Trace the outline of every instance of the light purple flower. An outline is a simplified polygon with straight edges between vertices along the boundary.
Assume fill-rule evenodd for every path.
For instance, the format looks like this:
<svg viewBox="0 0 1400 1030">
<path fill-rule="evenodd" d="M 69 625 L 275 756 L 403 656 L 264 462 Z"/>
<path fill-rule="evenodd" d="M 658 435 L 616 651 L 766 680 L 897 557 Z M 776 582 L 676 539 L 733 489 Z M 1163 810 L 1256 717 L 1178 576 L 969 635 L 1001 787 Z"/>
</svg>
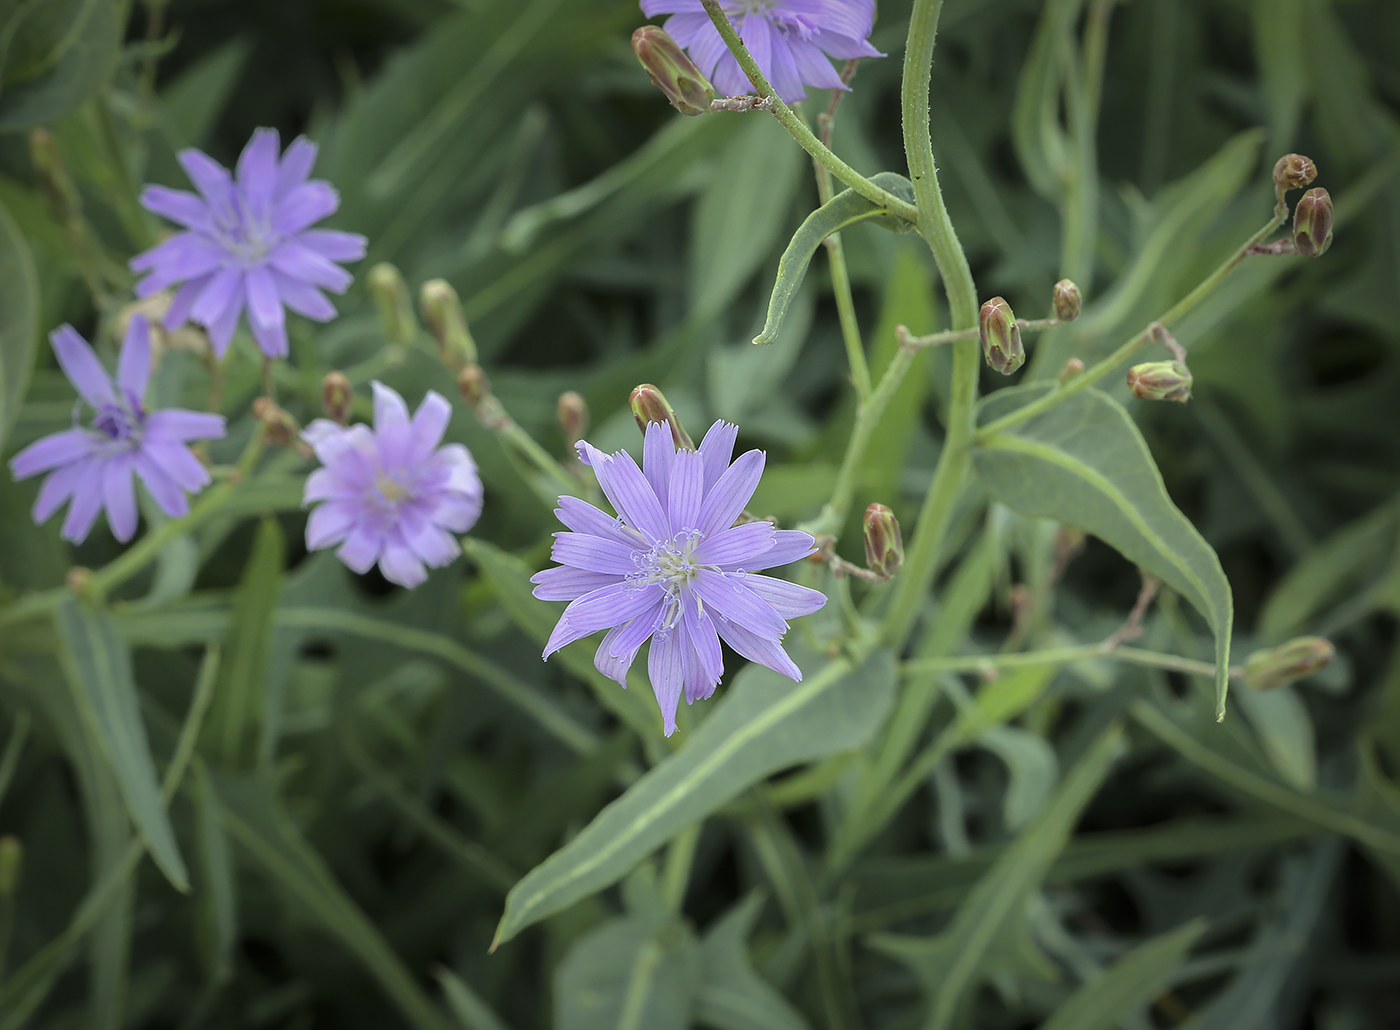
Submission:
<svg viewBox="0 0 1400 1030">
<path fill-rule="evenodd" d="M 66 323 L 50 335 L 51 343 L 63 372 L 95 414 L 89 426 L 78 425 L 76 408 L 73 427 L 40 439 L 16 455 L 9 464 L 15 480 L 48 472 L 33 509 L 35 523 L 43 523 L 63 504 L 70 501 L 61 536 L 77 544 L 86 538 L 104 507 L 113 533 L 120 542 L 131 539 L 137 527 L 138 515 L 132 475 L 137 474 L 163 512 L 177 518 L 189 512 L 187 493 L 197 493 L 210 482 L 210 474 L 186 446 L 189 441 L 222 437 L 226 429 L 222 416 L 179 409 L 146 411 L 144 400 L 151 369 L 150 327 L 143 316 L 132 317 L 120 354 L 115 384 L 85 339 Z"/>
<path fill-rule="evenodd" d="M 602 489 L 620 517 L 614 518 L 574 496 L 561 496 L 555 513 L 570 531 L 557 533 L 552 557 L 563 564 L 534 575 L 536 598 L 570 602 L 548 640 L 543 656 L 598 630 L 608 629 L 594 656 L 597 669 L 622 684 L 641 645 L 651 638 L 648 671 L 668 736 L 674 731 L 676 711 L 682 690 L 688 703 L 711 696 L 723 675 L 721 638 L 744 657 L 800 681 L 802 673 L 780 645 L 790 618 L 810 614 L 827 601 L 820 592 L 754 572 L 794 562 L 814 551 L 814 539 L 806 532 L 777 530 L 767 521 L 734 524 L 759 483 L 765 460 L 763 452 L 751 449 L 730 464 L 738 427 L 717 420 L 696 450 L 675 449 L 669 429 L 657 422 L 647 425 L 642 469 L 624 450 L 610 456 L 580 441 L 580 457 L 594 469 Z"/>
<path fill-rule="evenodd" d="M 439 446 L 451 416 L 451 405 L 439 394 L 430 390 L 411 419 L 402 397 L 392 389 L 374 381 L 374 430 L 360 423 L 346 428 L 323 418 L 312 422 L 302 434 L 324 466 L 308 476 L 302 505 L 323 501 L 311 514 L 305 531 L 308 550 L 319 550 L 340 543 L 336 556 L 356 573 L 364 573 L 377 563 L 386 579 L 412 589 L 427 579 L 426 567 L 443 567 L 457 558 L 461 548 L 452 533 L 465 533 L 479 519 L 484 491 L 468 448 L 457 443 Z"/>
<path fill-rule="evenodd" d="M 207 328 L 216 356 L 223 357 L 245 308 L 251 330 L 261 350 L 272 359 L 288 354 L 284 307 L 323 323 L 336 317 L 336 309 L 320 290 L 345 291 L 353 277 L 336 263 L 362 259 L 367 245 L 363 235 L 309 228 L 338 209 L 340 196 L 328 182 L 308 179 L 317 151 L 316 145 L 299 136 L 281 157 L 278 132 L 259 128 L 241 154 L 234 178 L 224 167 L 197 149 L 182 150 L 177 157 L 200 195 L 150 184 L 144 190 L 140 202 L 149 210 L 183 226 L 187 229 L 131 260 L 132 271 L 149 273 L 136 287 L 142 298 L 182 282 L 164 322 L 169 330 L 191 320 Z"/>
<path fill-rule="evenodd" d="M 721 4 L 752 56 L 780 97 L 789 104 L 807 97 L 803 84 L 826 89 L 848 89 L 827 58 L 847 59 L 884 56 L 867 42 L 873 23 L 874 0 L 726 0 Z M 698 0 L 641 0 L 641 10 L 649 17 L 671 13 L 663 28 L 690 52 L 691 58 L 722 95 L 735 96 L 751 92 L 751 85 Z"/>
</svg>

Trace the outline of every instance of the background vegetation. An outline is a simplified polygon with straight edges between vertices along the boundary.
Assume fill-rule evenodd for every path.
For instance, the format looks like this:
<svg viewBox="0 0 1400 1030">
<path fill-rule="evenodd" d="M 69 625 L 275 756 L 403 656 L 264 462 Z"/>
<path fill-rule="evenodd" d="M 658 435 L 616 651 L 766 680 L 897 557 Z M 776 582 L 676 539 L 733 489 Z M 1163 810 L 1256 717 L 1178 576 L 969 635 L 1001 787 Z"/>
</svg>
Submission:
<svg viewBox="0 0 1400 1030">
<path fill-rule="evenodd" d="M 1024 1027 L 1375 1028 L 1400 1022 L 1400 431 L 1400 5 L 1384 0 L 946 0 L 934 65 L 932 126 L 946 198 L 983 296 L 1038 315 L 1064 274 L 1085 290 L 1085 317 L 1036 343 L 1026 376 L 1052 376 L 1071 354 L 1092 361 L 1180 297 L 1268 216 L 1273 160 L 1289 150 L 1311 155 L 1337 204 L 1336 243 L 1326 257 L 1252 260 L 1178 327 L 1197 385 L 1190 405 L 1130 404 L 1174 499 L 1219 554 L 1234 592 L 1236 655 L 1306 632 L 1329 636 L 1340 657 L 1323 675 L 1264 695 L 1239 688 L 1217 727 L 1206 680 L 1102 660 L 1029 666 L 981 688 L 977 672 L 935 678 L 891 721 L 893 672 L 870 669 L 843 701 L 735 756 L 665 836 L 679 835 L 488 954 L 508 890 L 668 751 L 644 684 L 624 693 L 591 677 L 587 651 L 540 664 L 538 642 L 557 611 L 523 592 L 555 524 L 532 473 L 462 405 L 449 434 L 473 448 L 488 495 L 468 556 L 411 595 L 302 550 L 301 459 L 275 452 L 224 515 L 172 540 L 97 619 L 68 601 L 51 621 L 11 617 L 77 565 L 99 569 L 121 553 L 104 528 L 75 550 L 27 518 L 36 486 L 0 476 L 0 985 L 0 1028 L 581 1028 Z M 440 275 L 459 289 L 497 396 L 520 424 L 562 457 L 554 402 L 568 388 L 587 398 L 599 447 L 636 447 L 627 391 L 656 381 L 694 432 L 721 416 L 770 457 L 754 510 L 793 523 L 814 514 L 830 492 L 854 415 L 836 311 L 820 255 L 777 345 L 754 349 L 778 253 L 817 199 L 809 161 L 767 115 L 676 116 L 637 68 L 626 37 L 643 18 L 628 0 L 3 0 L 0 10 L 0 429 L 6 454 L 67 423 L 73 400 L 42 339 L 65 319 L 108 348 L 131 285 L 125 262 L 161 230 L 134 200 L 143 181 L 184 187 L 174 151 L 195 144 L 230 165 L 255 126 L 311 135 L 344 202 L 332 225 L 369 236 L 370 254 L 331 326 L 294 325 L 292 361 L 276 369 L 279 400 L 303 423 L 316 415 L 325 371 L 383 377 L 415 403 L 426 388 L 455 393 L 426 333 L 388 345 L 361 283 L 374 261 L 394 262 L 412 287 Z M 1063 533 L 968 490 L 919 647 L 929 656 L 1094 643 L 1122 625 L 1140 587 L 1133 565 L 1093 538 L 1070 560 Z M 180 894 L 144 854 L 90 712 L 130 682 L 158 772 L 167 774 L 191 702 L 213 699 L 187 775 L 171 777 L 170 818 L 191 889 Z M 924 242 L 862 225 L 843 234 L 861 323 L 876 373 L 892 358 L 896 324 L 927 334 L 948 324 Z M 940 445 L 948 360 L 927 351 L 880 425 L 855 501 L 889 503 L 910 530 Z M 904 169 L 897 94 L 908 3 L 884 0 L 873 40 L 891 59 L 864 62 L 837 120 L 834 148 L 863 173 Z M 247 340 L 237 343 L 221 399 L 232 431 L 212 457 L 229 462 L 249 436 L 261 369 Z M 1210 660 L 1209 632 L 1169 592 L 1147 616 L 1141 646 Z M 158 371 L 160 397 L 201 408 L 209 381 L 199 357 L 175 348 Z M 715 702 L 690 710 L 673 746 L 734 735 L 744 712 L 701 724 L 733 687 L 733 671 Z M 70 179 L 34 167 L 30 132 L 46 127 Z M 795 639 L 816 650 L 840 627 L 832 605 Z M 1104 65 L 1096 130 L 1090 84 L 1099 42 Z M 837 547 L 859 562 L 860 530 L 852 519 Z"/>
</svg>

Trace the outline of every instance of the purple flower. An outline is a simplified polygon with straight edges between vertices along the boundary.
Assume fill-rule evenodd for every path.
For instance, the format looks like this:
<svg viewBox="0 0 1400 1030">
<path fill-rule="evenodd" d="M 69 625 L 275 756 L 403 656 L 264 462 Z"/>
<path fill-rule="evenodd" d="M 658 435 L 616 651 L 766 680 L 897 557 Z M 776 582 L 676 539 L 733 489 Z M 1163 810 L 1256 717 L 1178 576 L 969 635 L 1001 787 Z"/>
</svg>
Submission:
<svg viewBox="0 0 1400 1030">
<path fill-rule="evenodd" d="M 76 409 L 73 427 L 40 439 L 16 455 L 9 464 L 15 480 L 49 472 L 32 511 L 35 523 L 43 523 L 63 504 L 70 501 L 61 536 L 77 544 L 87 537 L 104 506 L 110 528 L 120 542 L 132 538 L 139 522 L 132 475 L 138 475 L 160 508 L 170 517 L 181 517 L 190 510 L 186 494 L 199 491 L 210 482 L 210 474 L 185 445 L 191 440 L 223 437 L 226 428 L 222 416 L 179 409 L 147 411 L 143 404 L 151 369 L 150 327 L 143 316 L 132 317 L 119 357 L 118 373 L 114 383 L 87 342 L 68 324 L 51 333 L 51 342 L 62 370 L 95 414 L 89 426 L 78 426 Z"/>
<path fill-rule="evenodd" d="M 827 58 L 843 59 L 884 56 L 867 42 L 873 23 L 874 0 L 723 0 L 721 5 L 761 70 L 784 102 L 792 103 L 807 97 L 803 84 L 826 89 L 848 89 Z M 649 17 L 670 13 L 663 28 L 690 52 L 690 56 L 723 95 L 735 96 L 750 92 L 752 87 L 698 0 L 641 0 L 641 10 Z"/>
<path fill-rule="evenodd" d="M 149 273 L 136 287 L 142 298 L 182 282 L 164 322 L 171 331 L 189 320 L 205 326 L 217 357 L 224 356 L 245 307 L 253 335 L 262 351 L 272 359 L 288 354 L 284 307 L 323 323 L 336 317 L 336 310 L 320 289 L 343 293 L 353 277 L 336 263 L 362 259 L 367 243 L 361 235 L 309 228 L 338 209 L 340 196 L 328 182 L 307 179 L 317 153 L 316 145 L 299 136 L 279 160 L 280 145 L 277 131 L 259 128 L 241 154 L 234 179 L 225 168 L 195 148 L 181 151 L 177 157 L 200 194 L 147 185 L 140 201 L 149 210 L 184 226 L 185 230 L 131 260 L 132 271 Z"/>
<path fill-rule="evenodd" d="M 669 429 L 657 422 L 647 425 L 643 469 L 623 450 L 608 456 L 585 442 L 579 444 L 580 457 L 595 470 L 602 489 L 619 515 L 616 519 L 574 496 L 560 496 L 556 515 L 572 532 L 557 532 L 552 558 L 563 564 L 534 575 L 536 598 L 570 602 L 548 641 L 543 657 L 597 630 L 608 629 L 594 657 L 598 670 L 626 686 L 626 674 L 642 644 L 652 638 L 647 667 L 668 735 L 672 734 L 682 688 L 688 703 L 711 696 L 723 675 L 720 638 L 744 657 L 800 681 L 802 673 L 780 645 L 790 619 L 821 609 L 827 598 L 818 591 L 754 573 L 801 559 L 814 550 L 814 539 L 805 532 L 776 530 L 768 521 L 734 524 L 759 483 L 765 460 L 763 452 L 751 449 L 730 464 L 738 427 L 717 420 L 696 450 L 675 449 Z"/>
<path fill-rule="evenodd" d="M 474 525 L 482 511 L 483 491 L 475 464 L 467 448 L 457 443 L 439 446 L 451 416 L 451 405 L 439 394 L 430 390 L 411 420 L 402 397 L 392 389 L 374 381 L 374 430 L 360 423 L 346 428 L 323 418 L 312 422 L 302 434 L 324 466 L 308 476 L 302 505 L 323 501 L 311 514 L 306 528 L 307 549 L 316 550 L 340 543 L 336 556 L 356 573 L 364 573 L 377 563 L 384 577 L 409 589 L 426 580 L 425 566 L 442 567 L 453 561 L 461 551 L 452 533 L 463 533 Z"/>
</svg>

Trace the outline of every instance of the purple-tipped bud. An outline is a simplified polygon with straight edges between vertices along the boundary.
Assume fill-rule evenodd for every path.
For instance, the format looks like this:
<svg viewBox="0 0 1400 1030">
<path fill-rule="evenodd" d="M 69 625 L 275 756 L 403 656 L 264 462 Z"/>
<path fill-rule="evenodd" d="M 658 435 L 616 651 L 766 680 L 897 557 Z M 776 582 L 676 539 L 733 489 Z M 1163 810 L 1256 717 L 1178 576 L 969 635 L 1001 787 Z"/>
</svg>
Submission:
<svg viewBox="0 0 1400 1030">
<path fill-rule="evenodd" d="M 867 567 L 887 579 L 892 577 L 901 569 L 904 558 L 904 548 L 899 524 L 890 508 L 882 504 L 871 503 L 864 514 L 864 539 Z"/>
<path fill-rule="evenodd" d="M 333 371 L 324 376 L 322 390 L 323 410 L 327 417 L 343 426 L 348 424 L 353 405 L 353 391 L 350 381 L 342 372 Z"/>
<path fill-rule="evenodd" d="M 1335 657 L 1335 648 L 1328 640 L 1318 637 L 1300 637 L 1289 641 L 1278 647 L 1259 651 L 1250 655 L 1245 664 L 1245 681 L 1248 686 L 1257 690 L 1266 690 L 1307 677 L 1329 665 Z"/>
<path fill-rule="evenodd" d="M 716 90 L 675 39 L 658 26 L 648 25 L 636 30 L 632 37 L 632 49 L 653 83 L 661 90 L 673 107 L 683 114 L 692 116 L 707 113 Z"/>
<path fill-rule="evenodd" d="M 475 408 L 481 404 L 484 399 L 490 395 L 490 386 L 489 381 L 484 371 L 480 366 L 473 363 L 463 366 L 458 375 L 458 386 L 460 394 L 466 402 Z"/>
<path fill-rule="evenodd" d="M 1294 218 L 1293 241 L 1298 253 L 1308 257 L 1320 257 L 1330 247 L 1333 236 L 1333 204 L 1327 191 L 1322 188 L 1315 188 L 1307 191 L 1296 205 Z"/>
<path fill-rule="evenodd" d="M 1130 368 L 1127 374 L 1127 384 L 1136 397 L 1147 400 L 1185 402 L 1190 399 L 1193 377 L 1185 363 L 1175 360 L 1143 363 Z"/>
<path fill-rule="evenodd" d="M 589 426 L 590 419 L 588 406 L 582 395 L 575 391 L 566 391 L 558 398 L 557 417 L 561 430 L 571 449 L 586 433 Z"/>
<path fill-rule="evenodd" d="M 1011 308 L 1003 298 L 995 297 L 983 304 L 980 311 L 979 322 L 981 344 L 987 364 L 1003 375 L 1010 375 L 1023 365 L 1025 357 L 1020 331 Z"/>
<path fill-rule="evenodd" d="M 675 447 L 693 450 L 694 444 L 682 425 L 678 417 L 660 390 L 652 384 L 641 384 L 632 391 L 629 401 L 632 412 L 640 429 L 645 434 L 647 425 L 654 422 L 664 424 L 669 428 Z"/>
<path fill-rule="evenodd" d="M 1317 173 L 1316 167 L 1309 157 L 1299 154 L 1287 154 L 1279 159 L 1273 170 L 1274 181 L 1280 188 L 1286 190 L 1305 187 L 1315 180 Z"/>
<path fill-rule="evenodd" d="M 1053 305 L 1054 317 L 1061 322 L 1069 322 L 1075 320 L 1080 315 L 1082 308 L 1082 298 L 1080 289 L 1072 280 L 1064 279 L 1055 284 L 1053 291 Z"/>
<path fill-rule="evenodd" d="M 417 321 L 412 309 L 407 286 L 398 268 L 386 261 L 373 266 L 368 275 L 368 287 L 375 304 L 383 334 L 390 343 L 403 347 L 410 345 L 418 329 Z"/>
<path fill-rule="evenodd" d="M 0 838 L 0 897 L 11 898 L 17 890 L 23 866 L 23 848 L 21 842 L 14 836 L 8 835 Z"/>
<path fill-rule="evenodd" d="M 458 294 L 449 283 L 441 279 L 435 279 L 424 283 L 420 292 L 420 307 L 430 331 L 438 343 L 442 360 L 450 369 L 477 362 L 476 345 L 467 325 Z"/>
</svg>

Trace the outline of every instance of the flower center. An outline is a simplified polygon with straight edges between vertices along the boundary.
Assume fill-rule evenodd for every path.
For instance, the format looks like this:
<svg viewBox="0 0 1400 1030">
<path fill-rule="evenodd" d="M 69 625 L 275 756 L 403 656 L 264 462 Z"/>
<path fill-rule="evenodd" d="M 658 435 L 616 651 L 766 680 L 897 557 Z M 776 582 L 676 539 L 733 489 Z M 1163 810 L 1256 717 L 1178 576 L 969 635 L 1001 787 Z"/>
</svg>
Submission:
<svg viewBox="0 0 1400 1030">
<path fill-rule="evenodd" d="M 410 492 L 408 488 L 386 473 L 382 472 L 375 479 L 375 486 L 382 499 L 388 507 L 393 508 L 408 497 Z"/>
<path fill-rule="evenodd" d="M 144 424 L 144 411 L 139 405 L 103 404 L 95 410 L 91 427 L 104 438 L 104 442 L 111 450 L 122 450 L 132 448 L 138 445 L 143 434 Z"/>
<path fill-rule="evenodd" d="M 214 227 L 220 246 L 237 259 L 244 268 L 263 262 L 282 239 L 271 225 L 255 217 L 244 208 L 236 194 L 227 207 L 216 213 Z"/>
</svg>

